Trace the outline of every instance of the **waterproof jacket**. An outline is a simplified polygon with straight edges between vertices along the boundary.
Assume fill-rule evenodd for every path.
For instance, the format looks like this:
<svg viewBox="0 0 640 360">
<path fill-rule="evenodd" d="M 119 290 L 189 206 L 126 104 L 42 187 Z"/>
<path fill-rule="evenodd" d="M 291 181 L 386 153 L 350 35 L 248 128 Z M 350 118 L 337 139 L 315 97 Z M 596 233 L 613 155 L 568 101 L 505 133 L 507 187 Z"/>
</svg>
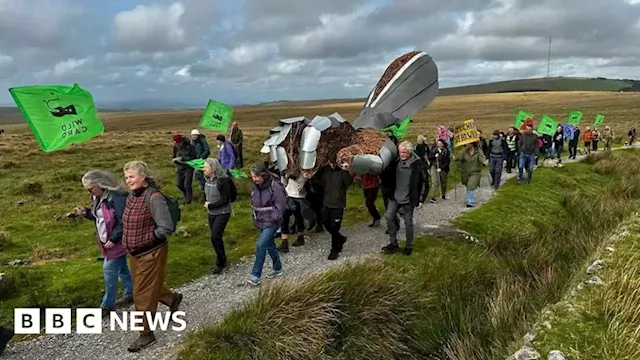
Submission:
<svg viewBox="0 0 640 360">
<path fill-rule="evenodd" d="M 447 173 L 450 171 L 450 153 L 447 147 L 442 149 L 443 150 L 438 150 L 437 146 L 435 146 L 431 149 L 429 159 L 431 167 L 438 169 Z"/>
<path fill-rule="evenodd" d="M 517 133 L 515 133 L 511 135 L 507 134 L 505 136 L 505 141 L 507 144 L 507 148 L 509 152 L 518 152 L 519 150 L 519 137 Z"/>
<path fill-rule="evenodd" d="M 522 154 L 531 155 L 537 155 L 539 152 L 539 147 L 538 143 L 539 139 L 537 135 L 532 133 L 522 133 L 520 137 L 519 144 L 519 149 Z"/>
<path fill-rule="evenodd" d="M 96 230 L 96 237 L 99 248 L 104 257 L 108 260 L 115 259 L 127 254 L 122 242 L 122 219 L 126 203 L 127 196 L 120 192 L 104 190 L 106 191 L 104 198 L 93 197 L 92 203 L 86 208 L 85 217 L 97 224 L 96 212 L 100 206 L 106 229 L 107 240 L 112 242 L 115 246 L 110 249 L 106 249 L 103 244 Z"/>
<path fill-rule="evenodd" d="M 252 200 L 252 213 L 254 226 L 260 230 L 271 227 L 281 227 L 287 203 L 287 195 L 283 184 L 276 178 L 274 174 L 269 174 L 267 179 L 260 185 L 253 183 L 253 190 L 251 194 Z"/>
<path fill-rule="evenodd" d="M 210 155 L 210 147 L 206 139 L 205 135 L 201 134 L 200 134 L 196 140 L 193 140 L 193 144 L 195 147 L 195 157 L 198 159 L 207 159 Z"/>
<path fill-rule="evenodd" d="M 505 139 L 500 137 L 496 138 L 494 137 L 490 140 L 489 145 L 489 156 L 492 157 L 504 157 L 508 151 L 508 147 L 507 143 Z"/>
<path fill-rule="evenodd" d="M 236 159 L 234 150 L 232 145 L 229 141 L 225 141 L 223 145 L 219 149 L 218 154 L 218 158 L 223 168 L 227 170 L 234 168 Z"/>
<path fill-rule="evenodd" d="M 482 168 L 487 160 L 482 151 L 476 147 L 472 153 L 471 153 L 464 147 L 456 158 L 456 161 L 460 162 L 459 169 L 461 176 L 462 184 L 466 186 L 468 190 L 474 190 L 478 188 L 480 184 Z"/>
<path fill-rule="evenodd" d="M 333 168 L 330 166 L 325 166 L 316 173 L 316 175 L 310 180 L 317 183 L 323 188 L 323 206 L 327 208 L 336 209 L 342 209 L 346 208 L 346 195 L 347 189 L 353 184 L 353 178 L 350 173 L 339 168 Z"/>
<path fill-rule="evenodd" d="M 593 141 L 594 137 L 594 135 L 592 131 L 590 130 L 586 130 L 588 131 L 585 131 L 582 137 L 582 140 L 585 142 L 589 142 Z"/>
<path fill-rule="evenodd" d="M 558 130 L 555 134 L 553 138 L 553 140 L 555 148 L 556 149 L 562 148 L 564 145 L 564 130 Z"/>
<path fill-rule="evenodd" d="M 605 128 L 602 134 L 602 138 L 605 140 L 609 140 L 613 139 L 614 135 L 612 130 L 611 129 L 607 129 Z"/>
<path fill-rule="evenodd" d="M 174 145 L 173 150 L 173 159 L 178 157 L 182 158 L 182 162 L 190 161 L 196 159 L 196 151 L 195 147 L 191 142 L 191 141 L 183 136 L 182 141 L 179 145 Z M 175 167 L 182 168 L 189 168 L 189 165 L 178 162 Z"/>
<path fill-rule="evenodd" d="M 412 155 L 416 159 L 409 159 L 410 165 L 409 194 L 410 203 L 415 207 L 424 202 L 426 199 L 429 189 L 429 180 L 430 178 L 427 173 L 427 168 L 424 162 L 419 160 L 414 152 Z M 393 199 L 396 191 L 397 179 L 397 169 L 402 160 L 398 158 L 387 167 L 381 174 L 381 185 L 383 194 L 389 198 Z"/>
</svg>

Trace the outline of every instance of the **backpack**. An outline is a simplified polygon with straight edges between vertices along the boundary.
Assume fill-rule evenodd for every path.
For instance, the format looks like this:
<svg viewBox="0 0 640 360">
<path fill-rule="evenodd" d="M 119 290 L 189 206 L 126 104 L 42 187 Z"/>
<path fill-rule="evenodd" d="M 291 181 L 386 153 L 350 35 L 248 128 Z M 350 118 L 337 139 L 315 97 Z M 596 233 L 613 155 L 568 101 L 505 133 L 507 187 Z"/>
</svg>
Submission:
<svg viewBox="0 0 640 360">
<path fill-rule="evenodd" d="M 174 227 L 174 233 L 177 228 L 177 224 L 181 221 L 181 210 L 179 206 L 179 202 L 177 198 L 171 196 L 167 196 L 158 190 L 154 189 L 147 192 L 145 196 L 145 204 L 150 207 L 150 200 L 151 196 L 154 192 L 158 192 L 162 196 L 163 196 L 168 206 L 169 211 Z"/>
<path fill-rule="evenodd" d="M 230 188 L 229 201 L 232 203 L 236 201 L 237 197 L 237 189 L 234 180 L 230 177 L 228 177 L 228 180 Z"/>
</svg>

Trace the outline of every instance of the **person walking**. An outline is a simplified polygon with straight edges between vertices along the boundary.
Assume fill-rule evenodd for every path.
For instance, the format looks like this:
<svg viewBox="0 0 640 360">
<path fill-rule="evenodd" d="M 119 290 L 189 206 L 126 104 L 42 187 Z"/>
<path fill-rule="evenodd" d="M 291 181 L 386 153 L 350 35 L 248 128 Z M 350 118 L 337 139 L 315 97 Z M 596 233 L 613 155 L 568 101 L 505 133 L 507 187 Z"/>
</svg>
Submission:
<svg viewBox="0 0 640 360">
<path fill-rule="evenodd" d="M 227 259 L 223 239 L 224 232 L 231 216 L 232 208 L 231 202 L 235 192 L 235 185 L 232 178 L 228 175 L 227 171 L 223 168 L 218 159 L 206 158 L 203 173 L 206 181 L 204 190 L 205 196 L 204 206 L 207 211 L 210 231 L 210 240 L 216 255 L 216 263 L 213 269 L 213 274 L 220 274 L 227 266 Z"/>
<path fill-rule="evenodd" d="M 251 196 L 253 201 L 251 201 L 254 226 L 260 231 L 256 246 L 254 263 L 248 283 L 254 286 L 260 285 L 262 278 L 262 272 L 267 253 L 271 257 L 273 264 L 273 271 L 265 277 L 272 278 L 283 275 L 283 268 L 275 242 L 275 235 L 277 231 L 282 225 L 286 207 L 287 197 L 285 189 L 282 183 L 277 179 L 276 175 L 270 172 L 264 162 L 253 164 L 250 171 L 253 183 Z"/>
<path fill-rule="evenodd" d="M 368 225 L 368 227 L 378 227 L 380 224 L 381 216 L 379 212 L 375 203 L 377 199 L 380 186 L 380 180 L 378 175 L 373 173 L 369 173 L 361 175 L 363 189 L 363 193 L 365 200 L 365 205 L 368 211 L 372 218 L 371 222 Z"/>
<path fill-rule="evenodd" d="M 601 134 L 598 128 L 594 128 L 593 133 L 592 148 L 594 152 L 597 152 L 598 150 L 598 144 L 601 137 Z"/>
<path fill-rule="evenodd" d="M 527 174 L 527 183 L 531 183 L 534 163 L 539 153 L 539 147 L 538 145 L 539 139 L 537 135 L 533 133 L 533 129 L 531 125 L 527 125 L 525 131 L 520 137 L 519 146 L 521 152 L 519 160 L 519 169 L 518 184 L 522 184 L 524 181 L 524 171 L 526 168 Z"/>
<path fill-rule="evenodd" d="M 173 162 L 176 167 L 176 182 L 177 188 L 183 193 L 183 204 L 190 204 L 193 199 L 193 188 L 194 168 L 184 163 L 195 159 L 196 155 L 195 147 L 188 139 L 181 135 L 177 134 L 173 137 L 174 146 L 173 149 Z"/>
<path fill-rule="evenodd" d="M 431 203 L 435 203 L 437 191 L 440 190 L 442 200 L 446 200 L 448 174 L 450 170 L 450 155 L 447 144 L 444 140 L 439 139 L 434 148 L 430 153 L 430 161 L 431 183 L 429 187 L 429 192 L 428 197 Z"/>
<path fill-rule="evenodd" d="M 628 132 L 629 142 L 628 146 L 632 146 L 636 138 L 636 130 L 637 129 L 633 128 Z"/>
<path fill-rule="evenodd" d="M 466 188 L 466 207 L 471 208 L 475 206 L 475 191 L 480 185 L 482 169 L 482 166 L 486 166 L 488 162 L 484 154 L 479 148 L 479 142 L 466 144 L 459 155 L 454 158 L 460 163 L 459 168 L 461 175 L 461 182 Z"/>
<path fill-rule="evenodd" d="M 150 168 L 143 161 L 131 161 L 123 167 L 125 178 L 125 182 L 130 191 L 123 215 L 123 223 L 122 244 L 130 255 L 130 266 L 132 275 L 135 307 L 137 311 L 147 312 L 152 315 L 156 313 L 159 302 L 169 307 L 172 313 L 178 310 L 183 298 L 182 294 L 170 291 L 165 284 L 168 253 L 168 236 L 176 230 L 167 201 L 161 191 L 161 185 Z M 128 352 L 138 352 L 156 342 L 156 338 L 150 329 L 146 316 L 143 316 L 142 324 L 143 328 L 138 339 L 128 348 Z"/>
<path fill-rule="evenodd" d="M 605 128 L 602 135 L 602 138 L 604 142 L 604 150 L 607 151 L 611 151 L 611 144 L 614 138 L 614 134 L 612 129 L 608 126 L 605 126 Z"/>
<path fill-rule="evenodd" d="M 303 246 L 305 243 L 304 231 L 305 232 L 304 214 L 307 213 L 308 217 L 312 213 L 311 206 L 306 199 L 306 184 L 307 180 L 298 169 L 298 174 L 284 175 L 284 184 L 287 197 L 287 203 L 284 215 L 281 234 L 282 242 L 278 250 L 285 253 L 289 252 L 289 236 L 298 236 L 291 245 L 295 247 Z M 295 222 L 291 227 L 290 220 L 293 215 Z"/>
<path fill-rule="evenodd" d="M 494 130 L 492 139 L 490 140 L 489 145 L 490 150 L 489 169 L 490 175 L 492 180 L 491 185 L 494 189 L 498 189 L 501 183 L 502 170 L 505 154 L 509 151 L 507 143 L 505 139 L 501 137 L 499 130 Z"/>
<path fill-rule="evenodd" d="M 118 306 L 125 306 L 133 303 L 133 284 L 131 274 L 127 264 L 126 251 L 122 244 L 123 224 L 123 215 L 127 198 L 126 191 L 114 174 L 104 171 L 94 170 L 86 173 L 82 178 L 82 184 L 84 188 L 91 196 L 91 204 L 87 207 L 76 207 L 75 210 L 78 215 L 94 222 L 98 246 L 104 258 L 103 265 L 103 272 L 105 287 L 105 292 L 100 306 L 103 312 L 103 316 L 106 316 Z M 124 291 L 122 299 L 116 300 L 118 292 L 118 278 L 122 282 Z"/>
<path fill-rule="evenodd" d="M 207 159 L 210 155 L 210 147 L 206 139 L 205 135 L 200 133 L 199 129 L 193 129 L 191 132 L 191 142 L 195 149 L 195 159 Z M 202 170 L 194 170 L 195 178 L 199 186 L 200 190 L 204 192 L 205 178 Z"/>
<path fill-rule="evenodd" d="M 561 164 L 561 156 L 563 149 L 565 139 L 564 134 L 564 129 L 562 125 L 559 125 L 555 134 L 554 135 L 553 139 L 553 143 L 551 159 L 557 157 L 558 161 L 558 164 Z"/>
<path fill-rule="evenodd" d="M 430 153 L 429 145 L 426 143 L 426 139 L 424 135 L 419 135 L 417 138 L 417 143 L 415 148 L 415 152 L 421 160 L 427 164 L 429 163 Z"/>
<path fill-rule="evenodd" d="M 576 159 L 579 140 L 581 139 L 580 134 L 581 132 L 579 127 L 575 126 L 573 130 L 573 136 L 569 141 L 569 159 Z"/>
<path fill-rule="evenodd" d="M 586 153 L 589 154 L 591 153 L 592 142 L 594 138 L 594 135 L 592 131 L 589 126 L 587 126 L 583 135 L 582 134 L 582 139 L 584 143 Z"/>
<path fill-rule="evenodd" d="M 513 168 L 517 166 L 516 162 L 518 158 L 518 141 L 519 139 L 514 127 L 510 127 L 505 137 L 505 142 L 506 140 L 508 150 L 505 156 L 506 160 L 506 172 L 511 173 Z"/>
<path fill-rule="evenodd" d="M 235 168 L 239 169 L 243 167 L 243 134 L 242 130 L 238 127 L 238 122 L 234 121 L 232 124 L 231 130 L 229 136 L 230 141 L 234 151 L 235 151 L 235 162 L 234 164 Z"/>
<path fill-rule="evenodd" d="M 385 213 L 387 224 L 389 231 L 389 244 L 381 249 L 383 253 L 390 254 L 399 250 L 397 235 L 399 228 L 396 223 L 398 215 L 402 216 L 405 224 L 406 240 L 405 247 L 403 251 L 403 255 L 411 255 L 413 250 L 414 230 L 414 222 L 413 217 L 414 209 L 422 207 L 429 190 L 429 183 L 426 165 L 419 158 L 417 154 L 415 154 L 413 144 L 407 141 L 398 144 L 399 159 L 390 165 L 385 171 L 391 174 L 395 177 L 393 197 L 389 199 L 388 207 Z"/>
<path fill-rule="evenodd" d="M 218 135 L 216 138 L 218 145 L 217 144 L 218 152 L 218 158 L 224 169 L 228 171 L 235 168 L 235 164 L 236 160 L 234 149 L 231 143 L 227 141 L 224 135 Z"/>
</svg>

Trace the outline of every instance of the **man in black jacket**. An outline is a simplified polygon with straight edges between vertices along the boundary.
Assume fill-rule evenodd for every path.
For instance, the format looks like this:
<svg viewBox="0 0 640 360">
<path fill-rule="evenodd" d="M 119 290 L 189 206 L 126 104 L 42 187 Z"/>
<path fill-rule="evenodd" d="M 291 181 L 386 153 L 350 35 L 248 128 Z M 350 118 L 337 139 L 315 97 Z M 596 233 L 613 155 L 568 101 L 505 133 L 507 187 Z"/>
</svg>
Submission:
<svg viewBox="0 0 640 360">
<path fill-rule="evenodd" d="M 580 133 L 581 133 L 579 128 L 576 124 L 573 131 L 573 136 L 569 141 L 569 159 L 576 159 L 577 153 L 578 144 L 580 139 Z"/>
<path fill-rule="evenodd" d="M 489 143 L 489 170 L 491 177 L 492 181 L 491 185 L 496 190 L 500 187 L 503 163 L 505 157 L 505 153 L 509 151 L 507 143 L 505 139 L 501 137 L 499 130 L 494 130 L 492 138 Z"/>
<path fill-rule="evenodd" d="M 331 235 L 331 250 L 327 260 L 336 260 L 342 250 L 347 237 L 340 233 L 341 225 L 346 205 L 347 189 L 353 184 L 353 178 L 350 173 L 332 163 L 331 165 L 321 168 L 311 180 L 319 184 L 323 190 L 323 198 L 322 221 L 326 229 Z"/>
<path fill-rule="evenodd" d="M 192 186 L 194 174 L 194 168 L 182 163 L 196 159 L 195 147 L 188 139 L 181 135 L 178 134 L 173 137 L 174 144 L 173 151 L 173 161 L 176 167 L 177 186 L 184 196 L 184 204 L 191 204 L 193 197 L 193 191 Z"/>
<path fill-rule="evenodd" d="M 398 226 L 394 221 L 399 213 L 404 219 L 406 234 L 406 244 L 403 253 L 406 255 L 412 255 L 414 230 L 413 215 L 414 207 L 421 207 L 425 200 L 429 189 L 427 170 L 425 165 L 414 152 L 413 145 L 407 141 L 403 141 L 398 147 L 400 159 L 389 166 L 381 177 L 383 182 L 387 182 L 386 187 L 394 189 L 392 198 L 389 199 L 388 207 L 385 216 L 389 232 L 389 245 L 382 248 L 383 252 L 388 254 L 396 252 L 399 248 L 397 237 Z M 394 183 L 389 184 L 390 180 Z"/>
</svg>

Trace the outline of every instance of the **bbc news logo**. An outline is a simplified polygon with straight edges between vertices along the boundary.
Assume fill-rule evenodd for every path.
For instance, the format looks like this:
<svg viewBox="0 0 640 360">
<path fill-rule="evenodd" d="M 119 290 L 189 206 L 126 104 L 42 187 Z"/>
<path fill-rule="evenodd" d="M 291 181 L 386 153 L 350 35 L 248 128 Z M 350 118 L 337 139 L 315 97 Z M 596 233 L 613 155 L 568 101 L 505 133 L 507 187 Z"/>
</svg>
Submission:
<svg viewBox="0 0 640 360">
<path fill-rule="evenodd" d="M 186 329 L 185 311 L 151 313 L 147 311 L 134 311 L 118 313 L 111 311 L 109 318 L 109 331 L 144 331 L 143 323 L 146 318 L 150 331 L 166 331 L 170 328 L 174 331 L 182 331 Z M 72 308 L 46 308 L 44 314 L 45 334 L 72 334 Z M 15 334 L 41 334 L 41 308 L 15 308 L 14 312 Z M 75 329 L 78 334 L 101 334 L 103 330 L 103 317 L 101 308 L 77 308 L 76 313 L 76 320 Z"/>
</svg>

